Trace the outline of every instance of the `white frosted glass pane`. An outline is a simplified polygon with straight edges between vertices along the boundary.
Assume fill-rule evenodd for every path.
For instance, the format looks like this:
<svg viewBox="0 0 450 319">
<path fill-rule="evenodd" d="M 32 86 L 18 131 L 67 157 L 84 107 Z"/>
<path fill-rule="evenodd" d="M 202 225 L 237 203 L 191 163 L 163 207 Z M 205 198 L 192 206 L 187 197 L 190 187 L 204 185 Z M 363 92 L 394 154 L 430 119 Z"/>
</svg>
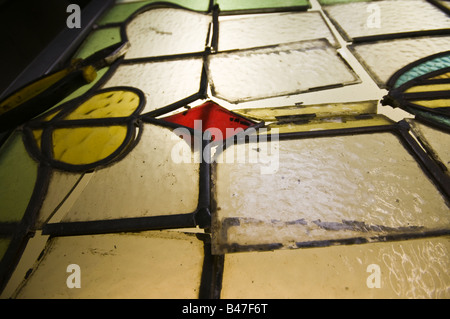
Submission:
<svg viewBox="0 0 450 319">
<path fill-rule="evenodd" d="M 249 100 L 253 100 L 276 96 L 294 94 L 323 87 L 351 83 L 357 80 L 354 74 L 338 55 L 335 49 L 325 40 L 314 40 L 278 46 L 211 55 L 208 59 L 209 80 L 212 87 L 213 95 L 234 103 Z"/>
<path fill-rule="evenodd" d="M 122 64 L 115 72 L 104 86 L 104 88 L 118 86 L 131 86 L 139 88 L 144 92 L 146 99 L 146 104 L 143 113 L 168 105 L 198 92 L 200 87 L 200 82 L 203 65 L 202 58 L 182 59 L 169 61 L 131 64 Z"/>
<path fill-rule="evenodd" d="M 357 2 L 328 6 L 324 8 L 327 13 L 344 31 L 350 38 L 406 32 L 443 29 L 450 28 L 450 20 L 446 14 L 428 2 L 423 0 L 393 0 L 391 1 L 361 2 Z"/>
<path fill-rule="evenodd" d="M 218 48 L 220 51 L 251 48 L 270 45 L 323 38 L 327 38 L 332 45 L 337 45 L 336 40 L 319 12 L 302 12 L 298 13 L 288 13 L 278 14 L 254 15 L 230 19 L 226 17 L 219 18 L 219 43 Z"/>
<path fill-rule="evenodd" d="M 185 156 L 176 161 L 172 157 L 172 153 L 178 146 L 187 144 L 169 129 L 145 123 L 143 134 L 137 146 L 124 158 L 111 166 L 96 171 L 83 191 L 63 219 L 68 222 L 165 215 L 192 213 L 197 208 L 199 177 L 199 163 L 198 154 L 189 152 L 181 152 L 179 156 Z"/>
<path fill-rule="evenodd" d="M 170 55 L 197 52 L 203 52 L 206 44 L 211 16 L 181 9 L 167 8 L 159 8 L 143 12 L 135 17 L 126 27 L 126 32 L 131 45 L 126 54 L 126 59 L 145 57 Z"/>
<path fill-rule="evenodd" d="M 268 147 L 263 143 L 233 146 L 226 149 L 223 158 L 227 160 L 227 153 L 247 154 L 246 160 L 236 161 L 224 160 L 215 166 L 214 175 L 216 208 L 213 227 L 214 248 L 216 252 L 233 251 L 233 244 L 244 245 L 278 244 L 282 247 L 296 247 L 296 243 L 350 238 L 369 237 L 374 235 L 448 228 L 450 224 L 450 210 L 441 194 L 420 168 L 416 161 L 403 147 L 397 137 L 389 133 L 336 137 L 328 137 L 270 142 Z M 260 169 L 266 167 L 265 172 Z"/>
<path fill-rule="evenodd" d="M 379 85 L 384 86 L 389 79 L 395 72 L 408 64 L 425 57 L 444 51 L 450 50 L 450 36 L 439 36 L 435 37 L 424 37 L 381 41 L 373 43 L 369 43 L 354 45 L 353 49 L 357 57 L 365 66 Z"/>
<path fill-rule="evenodd" d="M 84 298 L 94 299 L 103 298 L 110 299 L 123 298 L 198 298 L 202 270 L 203 256 L 203 242 L 199 240 L 193 235 L 184 234 L 176 232 L 145 232 L 132 234 L 115 234 L 88 236 L 61 237 L 52 239 L 39 263 L 35 265 L 33 272 L 19 289 L 15 297 L 19 299 L 38 298 L 46 299 L 61 298 L 67 299 Z M 76 273 L 80 274 L 79 278 L 80 288 L 69 288 L 67 282 L 76 283 Z M 73 270 L 67 271 L 67 267 L 73 263 L 79 266 L 79 273 Z"/>
</svg>

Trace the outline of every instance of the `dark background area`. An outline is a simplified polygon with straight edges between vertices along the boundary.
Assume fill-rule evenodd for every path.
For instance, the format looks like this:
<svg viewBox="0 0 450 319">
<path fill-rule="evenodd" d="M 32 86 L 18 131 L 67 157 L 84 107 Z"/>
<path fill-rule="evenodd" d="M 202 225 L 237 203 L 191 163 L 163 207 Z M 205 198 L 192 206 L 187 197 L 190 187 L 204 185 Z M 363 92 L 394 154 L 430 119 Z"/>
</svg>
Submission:
<svg viewBox="0 0 450 319">
<path fill-rule="evenodd" d="M 0 0 L 0 71 L 0 95 L 10 84 L 33 60 L 60 32 L 67 28 L 66 23 L 67 17 L 71 14 L 66 12 L 68 4 L 78 4 L 82 10 L 90 1 L 84 0 Z"/>
</svg>

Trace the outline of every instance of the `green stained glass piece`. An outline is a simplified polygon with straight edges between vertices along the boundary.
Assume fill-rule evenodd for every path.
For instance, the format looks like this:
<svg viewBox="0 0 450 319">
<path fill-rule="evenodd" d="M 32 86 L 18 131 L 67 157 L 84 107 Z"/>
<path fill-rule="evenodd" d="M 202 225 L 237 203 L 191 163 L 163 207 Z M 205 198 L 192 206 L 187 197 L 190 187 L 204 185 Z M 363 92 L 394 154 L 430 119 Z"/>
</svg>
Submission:
<svg viewBox="0 0 450 319">
<path fill-rule="evenodd" d="M 107 28 L 96 30 L 90 33 L 82 45 L 80 49 L 73 58 L 86 58 L 92 54 L 102 49 L 114 44 L 121 42 L 120 27 L 113 27 L 111 28 Z"/>
<path fill-rule="evenodd" d="M 160 2 L 156 0 L 151 0 L 145 1 L 118 4 L 109 11 L 98 21 L 97 25 L 103 25 L 111 23 L 119 23 L 123 22 L 131 16 L 134 12 L 147 5 L 158 2 Z M 207 12 L 209 9 L 209 0 L 172 0 L 170 1 L 165 1 L 169 4 L 173 4 L 178 5 L 182 7 L 196 11 L 200 11 Z"/>
<path fill-rule="evenodd" d="M 250 0 L 246 1 L 236 0 L 215 0 L 215 4 L 219 5 L 221 11 L 229 11 L 252 10 L 277 9 L 281 9 L 285 8 L 288 9 L 301 7 L 307 9 L 305 8 L 310 8 L 310 4 L 309 0 Z"/>
<path fill-rule="evenodd" d="M 26 210 L 34 189 L 37 176 L 37 163 L 32 160 L 25 149 L 20 133 L 14 133 L 3 146 L 0 152 L 0 222 L 17 222 L 21 220 Z"/>
<path fill-rule="evenodd" d="M 418 77 L 429 73 L 435 71 L 448 67 L 450 67 L 450 52 L 446 55 L 437 57 L 433 59 L 424 62 L 408 70 L 400 76 L 394 84 L 394 88 L 397 88 L 403 84 L 413 79 Z"/>
</svg>

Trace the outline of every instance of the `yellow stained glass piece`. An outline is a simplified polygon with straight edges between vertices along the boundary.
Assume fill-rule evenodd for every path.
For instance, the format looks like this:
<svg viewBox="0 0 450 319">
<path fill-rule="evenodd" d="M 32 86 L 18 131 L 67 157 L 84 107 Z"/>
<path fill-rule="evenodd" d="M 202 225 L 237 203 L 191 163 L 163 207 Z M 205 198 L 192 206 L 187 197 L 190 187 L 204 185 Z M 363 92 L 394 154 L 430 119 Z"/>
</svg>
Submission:
<svg viewBox="0 0 450 319">
<path fill-rule="evenodd" d="M 70 72 L 70 69 L 64 69 L 55 73 L 45 77 L 35 82 L 30 85 L 26 86 L 0 103 L 0 115 L 5 113 L 16 107 L 21 104 L 31 99 L 41 93 L 47 89 L 56 82 L 60 80 Z"/>
<path fill-rule="evenodd" d="M 82 104 L 72 112 L 65 118 L 66 120 L 85 119 L 120 117 L 124 117 L 129 116 L 136 110 L 140 103 L 140 98 L 135 92 L 127 91 L 109 91 L 95 95 Z"/>
<path fill-rule="evenodd" d="M 53 147 L 54 159 L 69 164 L 76 165 L 91 164 L 102 160 L 113 154 L 123 143 L 127 134 L 128 126 L 109 126 L 105 127 L 78 127 L 57 129 L 53 131 Z"/>
<path fill-rule="evenodd" d="M 448 73 L 441 74 L 437 76 L 430 78 L 431 79 L 446 79 L 450 78 L 450 72 L 446 72 Z"/>
<path fill-rule="evenodd" d="M 437 91 L 446 91 L 450 90 L 450 83 L 446 83 L 444 84 L 433 84 L 423 85 L 413 86 L 404 91 L 406 92 L 404 93 L 426 92 Z"/>
<path fill-rule="evenodd" d="M 413 103 L 424 107 L 433 108 L 450 107 L 450 99 L 438 99 L 434 100 L 426 100 L 410 101 Z"/>
</svg>

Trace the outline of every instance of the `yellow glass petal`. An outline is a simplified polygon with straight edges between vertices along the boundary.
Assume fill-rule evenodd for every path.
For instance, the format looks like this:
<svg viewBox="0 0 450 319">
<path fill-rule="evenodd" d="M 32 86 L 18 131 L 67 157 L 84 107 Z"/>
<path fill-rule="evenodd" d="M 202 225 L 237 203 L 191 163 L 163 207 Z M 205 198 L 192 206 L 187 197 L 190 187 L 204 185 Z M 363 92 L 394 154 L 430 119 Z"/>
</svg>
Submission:
<svg viewBox="0 0 450 319">
<path fill-rule="evenodd" d="M 67 120 L 103 118 L 120 117 L 130 116 L 137 108 L 139 106 L 140 100 L 139 96 L 135 92 L 125 91 L 109 91 L 95 95 L 82 104 L 66 117 Z"/>
<path fill-rule="evenodd" d="M 431 79 L 446 79 L 450 78 L 450 72 L 446 72 L 448 73 L 441 74 L 437 76 L 430 78 Z"/>
<path fill-rule="evenodd" d="M 436 84 L 422 85 L 414 86 L 405 90 L 405 93 L 426 92 L 435 91 L 446 91 L 450 90 L 450 83 L 445 83 L 443 84 Z"/>
<path fill-rule="evenodd" d="M 107 127 L 87 127 L 63 128 L 54 130 L 53 135 L 53 145 L 54 159 L 68 164 L 77 165 L 91 164 L 102 160 L 109 156 L 113 153 L 121 146 L 125 139 L 127 132 L 127 126 L 109 126 Z"/>
<path fill-rule="evenodd" d="M 49 87 L 55 83 L 60 80 L 69 73 L 70 69 L 64 69 L 60 71 L 43 78 L 23 88 L 16 93 L 12 95 L 2 102 L 0 104 L 0 115 L 3 114 L 12 109 L 36 96 L 44 91 Z"/>
<path fill-rule="evenodd" d="M 41 139 L 43 131 L 43 129 L 32 130 L 33 136 L 37 145 L 40 150 L 41 148 Z"/>
<path fill-rule="evenodd" d="M 410 101 L 413 103 L 424 107 L 433 108 L 450 107 L 450 99 L 438 99 L 434 100 L 426 100 Z"/>
</svg>

